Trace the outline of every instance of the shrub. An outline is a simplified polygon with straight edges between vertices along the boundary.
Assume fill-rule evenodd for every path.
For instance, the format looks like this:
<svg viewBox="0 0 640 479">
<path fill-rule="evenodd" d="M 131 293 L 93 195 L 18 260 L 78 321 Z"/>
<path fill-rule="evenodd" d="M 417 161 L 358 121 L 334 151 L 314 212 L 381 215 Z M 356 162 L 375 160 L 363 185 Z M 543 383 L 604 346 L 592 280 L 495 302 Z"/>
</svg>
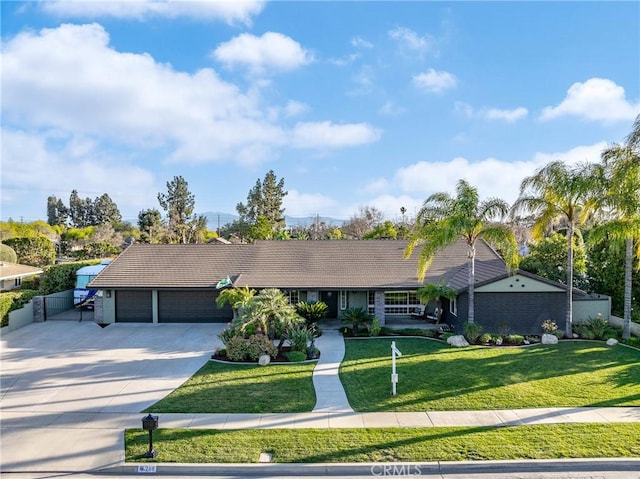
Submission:
<svg viewBox="0 0 640 479">
<path fill-rule="evenodd" d="M 380 335 L 381 327 L 377 318 L 373 318 L 369 331 L 371 336 L 375 337 Z"/>
<path fill-rule="evenodd" d="M 632 336 L 626 340 L 623 341 L 623 343 L 636 348 L 640 349 L 640 338 L 633 336 Z"/>
<path fill-rule="evenodd" d="M 586 339 L 593 339 L 602 340 L 606 338 L 611 333 L 611 329 L 607 320 L 606 320 L 599 315 L 593 318 L 590 318 L 585 326 L 585 333 L 591 337 Z"/>
<path fill-rule="evenodd" d="M 328 313 L 328 305 L 320 300 L 315 302 L 300 302 L 295 305 L 296 312 L 305 319 L 308 328 L 311 328 L 316 323 L 325 319 Z"/>
<path fill-rule="evenodd" d="M 0 293 L 0 327 L 8 326 L 9 322 L 9 314 L 10 312 L 21 308 L 31 300 L 35 296 L 39 294 L 39 292 L 35 290 L 30 290 L 22 289 L 20 290 Z"/>
<path fill-rule="evenodd" d="M 244 340 L 247 342 L 247 356 L 253 360 L 258 360 L 261 355 L 267 354 L 273 358 L 277 356 L 278 352 L 277 348 L 269 338 L 263 334 L 255 334 L 250 336 L 248 340 Z"/>
<path fill-rule="evenodd" d="M 220 333 L 219 332 L 218 337 L 222 342 L 225 346 L 226 346 L 231 339 L 237 336 L 241 336 L 240 332 L 236 328 L 232 327 L 228 327 Z"/>
<path fill-rule="evenodd" d="M 545 320 L 541 325 L 543 331 L 547 334 L 553 334 L 558 328 L 557 324 L 552 320 Z"/>
<path fill-rule="evenodd" d="M 445 341 L 449 340 L 447 339 L 455 335 L 455 333 L 452 333 L 448 332 L 443 334 L 441 339 Z"/>
<path fill-rule="evenodd" d="M 291 362 L 300 362 L 306 360 L 306 355 L 304 352 L 298 351 L 293 351 L 286 353 L 286 355 L 287 359 Z"/>
<path fill-rule="evenodd" d="M 492 336 L 490 333 L 482 333 L 479 338 L 479 342 L 482 344 L 487 344 L 491 342 L 493 337 Z"/>
<path fill-rule="evenodd" d="M 288 341 L 292 351 L 297 351 L 302 352 L 306 354 L 307 350 L 308 343 L 314 339 L 313 332 L 302 325 L 295 325 L 288 328 L 285 332 L 285 339 Z"/>
<path fill-rule="evenodd" d="M 232 361 L 243 361 L 247 359 L 249 354 L 249 344 L 247 340 L 240 336 L 234 336 L 227 342 L 226 346 L 227 354 L 227 358 Z"/>
<path fill-rule="evenodd" d="M 524 337 L 522 335 L 512 334 L 511 335 L 507 335 L 504 339 L 504 341 L 508 344 L 518 345 L 522 345 L 524 341 Z"/>
<path fill-rule="evenodd" d="M 483 329 L 481 325 L 477 323 L 467 323 L 469 322 L 463 324 L 463 334 L 469 343 L 473 344 L 477 344 Z"/>
<path fill-rule="evenodd" d="M 354 307 L 346 310 L 341 319 L 342 322 L 351 324 L 354 335 L 357 335 L 360 326 L 364 326 L 370 323 L 373 319 L 371 315 L 369 315 L 365 309 L 361 307 Z"/>
</svg>

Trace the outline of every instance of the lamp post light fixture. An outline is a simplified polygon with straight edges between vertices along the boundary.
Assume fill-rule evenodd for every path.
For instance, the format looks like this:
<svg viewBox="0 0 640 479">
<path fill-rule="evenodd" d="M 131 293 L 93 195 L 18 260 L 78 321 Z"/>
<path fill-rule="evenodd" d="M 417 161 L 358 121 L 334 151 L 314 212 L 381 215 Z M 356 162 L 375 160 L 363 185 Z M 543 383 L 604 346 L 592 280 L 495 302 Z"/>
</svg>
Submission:
<svg viewBox="0 0 640 479">
<path fill-rule="evenodd" d="M 149 414 L 142 419 L 142 429 L 149 431 L 149 447 L 148 452 L 144 454 L 143 458 L 155 458 L 157 455 L 157 451 L 153 450 L 153 446 L 152 431 L 158 428 L 158 416 L 153 416 Z"/>
</svg>

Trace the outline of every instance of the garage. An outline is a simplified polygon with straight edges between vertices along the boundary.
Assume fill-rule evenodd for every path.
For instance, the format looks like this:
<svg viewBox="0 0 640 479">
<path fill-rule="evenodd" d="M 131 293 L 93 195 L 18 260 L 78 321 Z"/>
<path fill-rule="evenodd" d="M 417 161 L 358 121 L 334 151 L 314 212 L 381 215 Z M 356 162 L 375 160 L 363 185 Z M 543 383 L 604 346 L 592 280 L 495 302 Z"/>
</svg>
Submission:
<svg viewBox="0 0 640 479">
<path fill-rule="evenodd" d="M 217 293 L 211 290 L 202 291 L 192 290 L 167 290 L 158 292 L 158 321 L 161 323 L 194 323 L 217 322 L 229 322 L 232 317 L 232 311 L 230 307 L 226 305 L 222 309 L 216 305 L 215 300 Z"/>
<path fill-rule="evenodd" d="M 116 299 L 115 303 L 116 315 L 116 322 L 146 322 L 150 323 L 153 321 L 152 302 L 152 295 L 151 291 L 139 290 L 119 290 L 115 292 Z"/>
</svg>

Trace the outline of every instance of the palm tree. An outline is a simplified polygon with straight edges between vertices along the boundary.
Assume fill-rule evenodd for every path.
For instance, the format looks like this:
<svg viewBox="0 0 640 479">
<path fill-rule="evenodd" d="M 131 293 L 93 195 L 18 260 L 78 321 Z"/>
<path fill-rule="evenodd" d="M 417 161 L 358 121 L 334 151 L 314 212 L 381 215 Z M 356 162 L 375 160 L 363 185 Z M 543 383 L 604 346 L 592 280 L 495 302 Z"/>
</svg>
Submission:
<svg viewBox="0 0 640 479">
<path fill-rule="evenodd" d="M 427 283 L 416 291 L 417 296 L 423 304 L 427 305 L 431 300 L 435 300 L 437 312 L 434 315 L 439 323 L 442 312 L 442 298 L 446 298 L 450 300 L 454 299 L 456 297 L 456 293 L 454 289 L 444 284 L 439 284 Z"/>
<path fill-rule="evenodd" d="M 255 290 L 251 289 L 247 286 L 244 287 L 223 289 L 218 295 L 216 299 L 216 303 L 218 307 L 222 307 L 226 304 L 231 305 L 234 320 L 238 317 L 239 311 L 247 306 L 252 297 L 256 294 Z"/>
<path fill-rule="evenodd" d="M 285 338 L 284 333 L 292 326 L 299 324 L 304 323 L 304 319 L 296 313 L 294 306 L 290 304 L 288 299 L 280 289 L 264 289 L 255 296 L 250 299 L 247 306 L 241 312 L 238 321 L 241 330 L 245 331 L 249 325 L 253 325 L 259 331 L 266 335 L 272 340 L 279 336 L 280 340 L 278 346 L 278 350 L 281 351 Z"/>
<path fill-rule="evenodd" d="M 481 237 L 500 249 L 509 268 L 516 268 L 519 260 L 518 247 L 514 234 L 507 225 L 496 221 L 506 217 L 509 209 L 507 203 L 497 197 L 480 201 L 477 190 L 464 180 L 458 180 L 455 198 L 444 192 L 436 193 L 427 198 L 418 213 L 415 224 L 405 251 L 405 259 L 409 258 L 416 247 L 420 246 L 418 261 L 418 277 L 422 281 L 437 252 L 462 238 L 466 241 L 468 258 L 468 323 L 475 323 L 474 306 L 474 296 L 476 243 Z"/>
<path fill-rule="evenodd" d="M 623 319 L 623 339 L 628 339 L 630 335 L 632 291 L 632 272 L 634 255 L 640 258 L 640 114 L 635 120 L 632 131 L 626 139 L 625 145 L 613 144 L 606 148 L 602 153 L 603 166 L 605 183 L 605 191 L 600 205 L 610 219 L 592 230 L 592 237 L 596 240 L 608 237 L 616 243 L 622 242 L 625 246 L 624 304 Z"/>
<path fill-rule="evenodd" d="M 569 338 L 573 337 L 572 326 L 573 310 L 572 306 L 573 284 L 573 241 L 574 235 L 580 237 L 580 229 L 590 218 L 595 206 L 595 195 L 596 177 L 594 173 L 594 165 L 585 164 L 573 167 L 565 165 L 562 161 L 554 161 L 539 169 L 534 175 L 527 177 L 522 181 L 520 189 L 520 196 L 516 201 L 512 209 L 515 214 L 525 210 L 535 217 L 532 233 L 534 239 L 541 239 L 550 227 L 560 224 L 566 228 L 567 245 L 566 314 L 565 335 Z"/>
</svg>

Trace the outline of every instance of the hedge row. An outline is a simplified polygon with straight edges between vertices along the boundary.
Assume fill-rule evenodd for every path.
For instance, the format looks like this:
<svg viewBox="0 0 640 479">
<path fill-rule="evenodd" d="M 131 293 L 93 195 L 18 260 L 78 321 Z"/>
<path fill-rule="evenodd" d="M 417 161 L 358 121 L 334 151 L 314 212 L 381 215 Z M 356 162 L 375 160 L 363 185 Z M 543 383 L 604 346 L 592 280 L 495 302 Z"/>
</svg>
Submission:
<svg viewBox="0 0 640 479">
<path fill-rule="evenodd" d="M 31 300 L 35 296 L 41 293 L 37 290 L 31 290 L 24 289 L 17 291 L 12 291 L 0 293 L 0 327 L 8 326 L 9 322 L 9 314 L 10 312 L 21 308 Z"/>
<path fill-rule="evenodd" d="M 40 295 L 46 295 L 68 290 L 74 288 L 76 277 L 76 271 L 82 267 L 92 265 L 99 264 L 101 260 L 92 260 L 88 261 L 83 261 L 57 264 L 49 266 L 45 269 L 40 281 Z"/>
</svg>

